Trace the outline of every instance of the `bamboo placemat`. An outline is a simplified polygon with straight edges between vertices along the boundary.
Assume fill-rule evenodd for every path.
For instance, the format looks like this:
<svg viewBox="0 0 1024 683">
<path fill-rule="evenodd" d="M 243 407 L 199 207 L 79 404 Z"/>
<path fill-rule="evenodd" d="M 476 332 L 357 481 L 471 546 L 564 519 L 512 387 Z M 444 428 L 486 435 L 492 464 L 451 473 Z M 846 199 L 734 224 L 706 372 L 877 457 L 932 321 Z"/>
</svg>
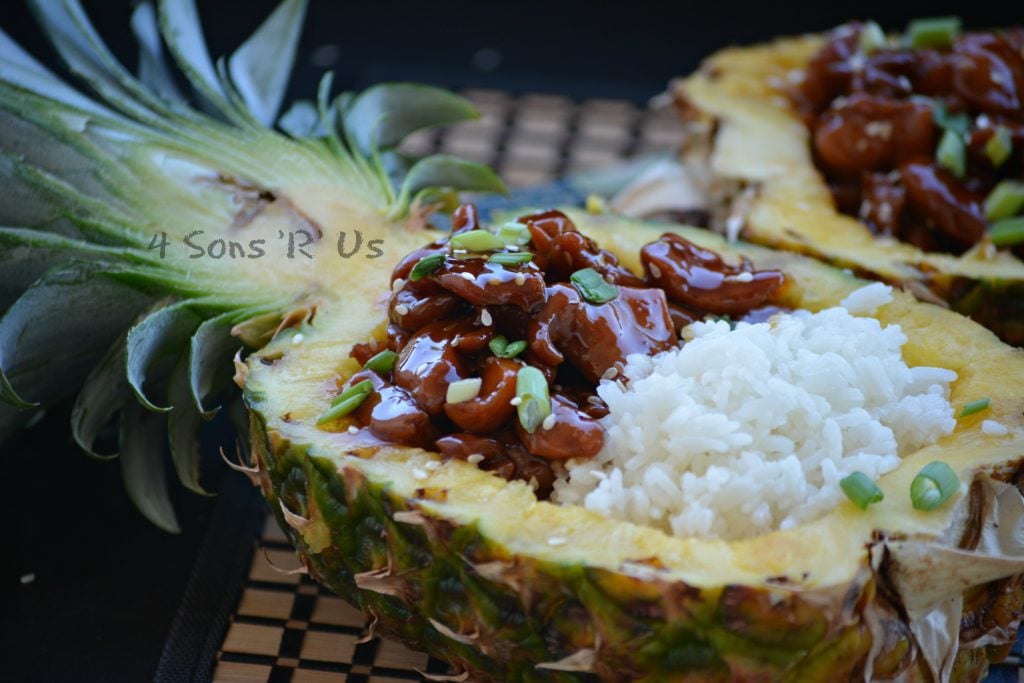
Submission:
<svg viewBox="0 0 1024 683">
<path fill-rule="evenodd" d="M 265 681 L 277 683 L 389 683 L 425 680 L 420 673 L 448 674 L 447 665 L 389 639 L 379 638 L 360 642 L 367 631 L 363 614 L 305 576 L 280 574 L 269 565 L 286 568 L 299 566 L 294 551 L 272 517 L 268 516 L 239 602 L 230 620 L 214 669 L 214 681 Z M 681 127 L 672 110 L 650 110 L 623 100 L 592 100 L 578 102 L 562 97 L 543 95 L 512 96 L 504 92 L 477 90 L 464 93 L 481 110 L 481 120 L 416 135 L 405 141 L 404 150 L 417 155 L 441 151 L 485 163 L 498 170 L 509 186 L 522 187 L 545 183 L 568 173 L 611 165 L 630 157 L 673 148 L 679 143 Z M 988 682 L 1024 681 L 1024 669 L 1019 668 L 1021 647 L 1019 640 L 1010 658 L 990 671 Z"/>
</svg>

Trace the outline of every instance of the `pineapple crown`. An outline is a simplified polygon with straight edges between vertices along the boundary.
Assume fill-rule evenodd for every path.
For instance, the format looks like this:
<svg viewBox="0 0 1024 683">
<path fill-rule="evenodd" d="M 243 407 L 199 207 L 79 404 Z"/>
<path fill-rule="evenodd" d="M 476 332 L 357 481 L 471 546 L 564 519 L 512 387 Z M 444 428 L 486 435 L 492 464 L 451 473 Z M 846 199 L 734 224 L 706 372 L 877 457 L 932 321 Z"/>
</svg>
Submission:
<svg viewBox="0 0 1024 683">
<path fill-rule="evenodd" d="M 315 101 L 296 101 L 278 121 L 306 10 L 307 0 L 284 0 L 232 55 L 213 61 L 205 44 L 194 0 L 141 2 L 130 22 L 140 48 L 136 75 L 120 64 L 99 36 L 77 0 L 31 0 L 32 10 L 67 67 L 87 89 L 78 91 L 42 65 L 0 30 L 0 174 L 4 190 L 0 213 L 0 311 L 0 440 L 79 388 L 72 412 L 72 436 L 87 453 L 99 458 L 119 457 L 127 492 L 143 514 L 165 530 L 178 529 L 166 489 L 162 442 L 167 434 L 174 467 L 183 486 L 201 493 L 197 431 L 219 410 L 209 404 L 230 389 L 230 359 L 242 345 L 259 346 L 283 326 L 309 319 L 316 293 L 306 284 L 273 286 L 228 275 L 214 264 L 162 258 L 151 249 L 155 233 L 181 235 L 204 227 L 218 234 L 244 228 L 267 202 L 276 199 L 292 219 L 309 220 L 292 198 L 297 188 L 314 187 L 327 191 L 334 203 L 392 226 L 427 211 L 460 190 L 504 192 L 502 183 L 490 168 L 443 154 L 411 160 L 396 149 L 409 132 L 478 117 L 467 100 L 438 88 L 408 83 L 379 84 L 361 93 L 331 96 L 332 74 L 323 76 Z M 102 455 L 94 447 L 102 429 L 119 416 L 119 453 Z M 242 413 L 236 391 L 227 402 L 233 416 Z"/>
</svg>

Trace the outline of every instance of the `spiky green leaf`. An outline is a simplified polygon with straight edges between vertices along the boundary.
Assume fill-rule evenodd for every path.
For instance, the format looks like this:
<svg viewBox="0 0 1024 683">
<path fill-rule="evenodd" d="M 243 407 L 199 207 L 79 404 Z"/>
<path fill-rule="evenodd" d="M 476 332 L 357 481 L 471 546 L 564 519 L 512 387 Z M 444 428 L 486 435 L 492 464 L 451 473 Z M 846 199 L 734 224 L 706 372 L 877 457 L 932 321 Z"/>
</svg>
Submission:
<svg viewBox="0 0 1024 683">
<path fill-rule="evenodd" d="M 129 496 L 142 514 L 158 527 L 172 533 L 178 533 L 180 529 L 168 494 L 164 463 L 164 435 L 166 427 L 166 416 L 148 412 L 136 402 L 129 401 L 122 412 L 121 425 L 121 448 L 120 459 L 122 478 Z"/>
<path fill-rule="evenodd" d="M 203 319 L 191 306 L 189 301 L 168 304 L 151 313 L 128 331 L 126 349 L 125 370 L 129 385 L 142 405 L 153 412 L 168 412 L 172 406 L 163 407 L 156 405 L 146 395 L 145 388 L 147 377 L 167 371 L 166 362 L 176 357 L 188 344 L 190 338 Z"/>
<path fill-rule="evenodd" d="M 138 74 L 139 80 L 159 96 L 171 103 L 182 107 L 187 101 L 176 82 L 174 76 L 165 59 L 155 10 L 151 2 L 146 1 L 139 4 L 134 11 L 131 18 L 131 27 L 139 45 Z"/>
<path fill-rule="evenodd" d="M 293 103 L 278 120 L 277 124 L 279 128 L 293 137 L 297 138 L 320 137 L 326 135 L 326 131 L 322 124 L 316 105 L 312 102 L 305 100 L 298 100 Z"/>
<path fill-rule="evenodd" d="M 292 70 L 297 45 L 307 6 L 306 0 L 284 0 L 248 39 L 233 53 L 228 62 L 228 68 L 231 79 L 248 108 L 258 121 L 267 126 L 272 125 L 282 102 Z"/>
<path fill-rule="evenodd" d="M 206 409 L 203 402 L 212 395 L 230 375 L 231 359 L 236 351 L 242 346 L 242 342 L 232 335 L 232 330 L 239 317 L 238 313 L 229 312 L 206 320 L 198 328 L 190 341 L 189 360 L 187 369 L 188 385 L 194 406 L 205 419 L 212 418 L 219 408 Z"/>
<path fill-rule="evenodd" d="M 117 453 L 109 454 L 100 454 L 94 450 L 95 441 L 100 431 L 122 408 L 127 403 L 132 402 L 131 392 L 124 372 L 125 360 L 125 336 L 121 335 L 87 377 L 77 397 L 71 413 L 71 429 L 73 438 L 82 450 L 94 458 L 105 459 L 116 457 Z"/>
<path fill-rule="evenodd" d="M 371 87 L 356 97 L 344 110 L 344 126 L 349 139 L 363 154 L 369 154 L 376 150 L 385 150 L 395 147 L 410 133 L 425 128 L 479 118 L 479 113 L 468 100 L 445 90 L 425 85 L 406 83 L 387 83 Z"/>
<path fill-rule="evenodd" d="M 395 208 L 393 213 L 399 213 L 406 209 L 411 198 L 420 191 L 429 188 L 449 188 L 457 190 L 504 193 L 508 190 L 497 174 L 487 166 L 448 155 L 437 154 L 420 160 L 410 169 L 403 182 Z"/>
<path fill-rule="evenodd" d="M 204 420 L 190 396 L 189 381 L 189 354 L 183 353 L 171 374 L 168 389 L 173 408 L 168 414 L 167 426 L 170 449 L 173 463 L 179 479 L 186 488 L 202 495 L 210 495 L 200 484 L 200 471 L 201 455 L 199 443 L 199 434 Z"/>
</svg>

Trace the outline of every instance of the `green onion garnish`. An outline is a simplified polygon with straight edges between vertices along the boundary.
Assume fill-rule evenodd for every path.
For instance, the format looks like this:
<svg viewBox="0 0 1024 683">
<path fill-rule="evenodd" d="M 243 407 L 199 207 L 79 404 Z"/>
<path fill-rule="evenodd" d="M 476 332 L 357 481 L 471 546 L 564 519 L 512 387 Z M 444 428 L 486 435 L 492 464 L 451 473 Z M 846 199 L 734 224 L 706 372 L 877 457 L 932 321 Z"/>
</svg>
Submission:
<svg viewBox="0 0 1024 683">
<path fill-rule="evenodd" d="M 963 418 L 983 411 L 990 407 L 990 397 L 985 397 L 965 404 L 960 413 L 959 417 Z"/>
<path fill-rule="evenodd" d="M 503 335 L 496 335 L 489 343 L 489 348 L 495 356 L 502 358 L 514 358 L 525 350 L 527 345 L 526 341 L 521 340 L 510 343 Z"/>
<path fill-rule="evenodd" d="M 479 229 L 457 234 L 450 238 L 450 243 L 454 248 L 463 249 L 474 252 L 486 252 L 498 250 L 504 247 L 505 243 L 494 234 L 486 230 Z"/>
<path fill-rule="evenodd" d="M 503 224 L 497 231 L 497 237 L 505 244 L 515 246 L 523 246 L 529 243 L 532 238 L 527 225 L 514 221 Z"/>
<path fill-rule="evenodd" d="M 410 276 L 410 280 L 416 281 L 428 276 L 440 267 L 445 259 L 445 254 L 433 254 L 420 259 L 411 270 Z"/>
<path fill-rule="evenodd" d="M 934 509 L 946 501 L 959 489 L 960 481 L 957 475 L 947 463 L 936 461 L 925 466 L 913 480 L 910 489 L 912 504 L 915 509 L 928 511 Z"/>
<path fill-rule="evenodd" d="M 456 404 L 471 400 L 478 396 L 482 386 L 482 378 L 470 378 L 452 382 L 448 385 L 446 393 L 446 403 L 451 404 Z"/>
<path fill-rule="evenodd" d="M 1010 217 L 1018 213 L 1024 205 L 1024 183 L 1017 181 L 1006 180 L 997 184 L 985 199 L 984 206 L 986 218 L 990 221 L 997 221 L 1001 219 Z"/>
<path fill-rule="evenodd" d="M 925 98 L 931 104 L 933 120 L 936 126 L 944 130 L 957 132 L 960 136 L 966 136 L 970 126 L 970 120 L 966 113 L 950 114 L 944 102 L 940 100 Z"/>
<path fill-rule="evenodd" d="M 869 55 L 886 46 L 886 36 L 879 24 L 873 21 L 868 21 L 863 25 L 859 36 L 858 43 L 859 48 L 864 54 Z"/>
<path fill-rule="evenodd" d="M 849 499 L 856 505 L 862 509 L 866 509 L 869 505 L 883 500 L 884 494 L 874 481 L 861 471 L 855 471 L 840 480 L 840 487 Z"/>
<path fill-rule="evenodd" d="M 994 129 L 993 134 L 986 143 L 984 149 L 986 154 L 994 167 L 998 168 L 1008 159 L 1013 150 L 1013 144 L 1010 132 L 1005 126 L 999 125 Z"/>
<path fill-rule="evenodd" d="M 533 434 L 543 422 L 551 413 L 551 402 L 547 382 L 542 372 L 533 366 L 524 366 L 517 372 L 516 389 L 516 397 L 519 401 L 517 408 L 518 419 L 521 425 L 528 433 Z"/>
<path fill-rule="evenodd" d="M 495 356 L 501 357 L 508 345 L 508 341 L 506 337 L 499 334 L 492 338 L 488 344 L 489 348 Z"/>
<path fill-rule="evenodd" d="M 504 266 L 516 266 L 525 264 L 531 261 L 534 256 L 530 253 L 516 253 L 506 252 L 492 255 L 489 259 L 489 262 Z"/>
<path fill-rule="evenodd" d="M 961 34 L 961 23 L 960 18 L 953 16 L 918 19 L 911 21 L 906 30 L 905 39 L 908 46 L 912 48 L 942 48 L 951 46 L 954 40 Z"/>
<path fill-rule="evenodd" d="M 956 177 L 962 178 L 966 170 L 966 149 L 962 137 L 953 130 L 947 129 L 941 139 L 936 152 L 936 157 L 939 164 L 948 170 Z"/>
<path fill-rule="evenodd" d="M 583 297 L 588 302 L 596 304 L 603 304 L 615 299 L 618 295 L 618 287 L 608 283 L 595 269 L 585 268 L 572 273 L 570 280 Z"/>
<path fill-rule="evenodd" d="M 364 364 L 364 368 L 379 373 L 385 373 L 389 371 L 393 368 L 398 356 L 393 350 L 386 349 L 373 356 Z"/>
<path fill-rule="evenodd" d="M 352 412 L 362 404 L 373 389 L 373 383 L 369 380 L 364 380 L 345 390 L 332 401 L 331 407 L 321 415 L 317 421 L 318 426 L 345 416 Z"/>
<path fill-rule="evenodd" d="M 989 231 L 988 236 L 993 245 L 1000 247 L 1014 246 L 1018 244 L 1024 243 L 1024 217 L 1002 219 L 992 225 Z"/>
</svg>

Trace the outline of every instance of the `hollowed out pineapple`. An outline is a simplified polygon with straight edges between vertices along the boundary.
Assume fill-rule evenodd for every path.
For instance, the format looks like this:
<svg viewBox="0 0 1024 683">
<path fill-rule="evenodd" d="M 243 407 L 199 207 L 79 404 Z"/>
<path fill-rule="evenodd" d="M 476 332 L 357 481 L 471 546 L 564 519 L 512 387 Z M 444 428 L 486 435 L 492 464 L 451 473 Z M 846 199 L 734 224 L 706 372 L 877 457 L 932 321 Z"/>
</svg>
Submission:
<svg viewBox="0 0 1024 683">
<path fill-rule="evenodd" d="M 825 42 L 825 37 L 814 35 L 781 39 L 770 44 L 721 50 L 704 61 L 699 71 L 673 85 L 673 94 L 693 132 L 683 156 L 708 198 L 717 226 L 760 244 L 802 252 L 904 287 L 924 300 L 947 302 L 952 308 L 982 323 L 1013 344 L 1024 344 L 1024 264 L 1008 250 L 995 252 L 981 245 L 959 256 L 925 251 L 892 238 L 876 237 L 863 222 L 838 212 L 831 194 L 812 158 L 808 132 L 786 91 Z"/>
<path fill-rule="evenodd" d="M 992 406 L 986 415 L 1011 429 L 1006 437 L 985 436 L 975 419 L 963 420 L 954 434 L 916 454 L 879 481 L 886 500 L 862 512 L 850 502 L 800 528 L 732 542 L 674 538 L 655 530 L 536 500 L 527 483 L 507 482 L 462 461 L 443 462 L 432 452 L 390 446 L 354 447 L 347 432 L 315 425 L 343 377 L 356 369 L 348 356 L 351 346 L 381 332 L 390 270 L 396 259 L 433 237 L 419 209 L 438 195 L 430 186 L 497 189 L 501 184 L 483 168 L 439 157 L 412 167 L 396 192 L 384 171 L 389 149 L 410 129 L 467 116 L 466 103 L 433 89 L 388 85 L 339 100 L 294 108 L 286 123 L 294 138 L 269 130 L 288 65 L 252 58 L 253 54 L 290 55 L 304 5 L 288 0 L 227 64 L 216 70 L 206 57 L 191 2 L 162 5 L 163 35 L 214 115 L 201 114 L 168 95 L 169 81 L 154 78 L 159 46 L 149 4 L 140 6 L 135 25 L 146 41 L 147 86 L 117 67 L 74 2 L 40 5 L 41 16 L 70 59 L 106 100 L 102 105 L 69 88 L 0 35 L 0 127 L 5 221 L 17 227 L 0 229 L 5 314 L 0 323 L 0 361 L 6 430 L 82 384 L 71 425 L 78 442 L 90 450 L 101 426 L 121 413 L 121 467 L 131 496 L 148 518 L 170 530 L 176 525 L 164 491 L 161 439 L 168 430 L 177 471 L 185 486 L 201 489 L 194 436 L 232 369 L 249 411 L 253 476 L 312 575 L 366 611 L 375 632 L 392 634 L 448 660 L 474 680 L 573 680 L 587 671 L 609 680 L 931 678 L 975 679 L 1014 639 L 1022 601 L 1024 499 L 1017 488 L 1024 451 L 1024 356 L 960 315 L 899 295 L 879 315 L 907 331 L 907 363 L 955 369 L 954 406 L 988 395 Z M 784 304 L 816 310 L 835 304 L 862 282 L 803 256 L 726 242 L 706 231 L 675 227 L 693 242 L 788 273 Z M 667 228 L 617 218 L 571 214 L 578 225 L 635 269 L 640 246 Z M 907 491 L 912 477 L 932 459 L 947 461 L 970 487 L 929 514 L 913 510 Z M 231 357 L 243 343 L 258 350 L 232 366 Z M 290 245 L 286 235 L 303 230 L 315 235 Z"/>
</svg>

